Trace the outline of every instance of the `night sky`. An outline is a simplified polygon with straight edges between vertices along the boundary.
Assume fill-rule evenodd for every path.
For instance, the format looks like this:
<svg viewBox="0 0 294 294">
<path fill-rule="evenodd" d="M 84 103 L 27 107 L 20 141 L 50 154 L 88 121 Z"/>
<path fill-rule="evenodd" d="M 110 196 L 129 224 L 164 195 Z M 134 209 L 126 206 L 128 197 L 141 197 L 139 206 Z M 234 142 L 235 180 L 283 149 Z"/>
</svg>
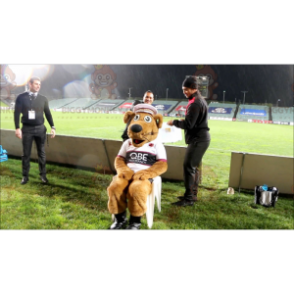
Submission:
<svg viewBox="0 0 294 294">
<path fill-rule="evenodd" d="M 272 103 L 276 104 L 277 100 L 281 99 L 280 106 L 293 106 L 293 65 L 208 65 L 210 66 L 194 65 L 109 65 L 116 75 L 116 80 L 117 86 L 114 92 L 116 96 L 122 99 L 128 98 L 129 87 L 132 87 L 132 97 L 142 97 L 145 91 L 149 89 L 153 91 L 157 99 L 166 97 L 166 88 L 168 88 L 168 96 L 170 99 L 175 98 L 184 98 L 181 87 L 182 82 L 186 75 L 202 74 L 205 75 L 209 74 L 212 82 L 212 86 L 211 94 L 217 101 L 223 101 L 223 91 L 226 91 L 224 100 L 234 102 L 240 100 L 243 102 L 243 90 L 248 91 L 245 102 L 250 103 Z M 64 86 L 74 81 L 86 80 L 88 85 L 91 81 L 91 74 L 95 70 L 94 65 L 54 65 L 54 72 L 42 82 L 42 87 L 40 92 L 49 98 L 76 97 L 80 97 L 74 93 L 65 95 L 64 90 Z M 15 94 L 22 92 L 24 88 L 23 86 L 14 90 Z"/>
</svg>

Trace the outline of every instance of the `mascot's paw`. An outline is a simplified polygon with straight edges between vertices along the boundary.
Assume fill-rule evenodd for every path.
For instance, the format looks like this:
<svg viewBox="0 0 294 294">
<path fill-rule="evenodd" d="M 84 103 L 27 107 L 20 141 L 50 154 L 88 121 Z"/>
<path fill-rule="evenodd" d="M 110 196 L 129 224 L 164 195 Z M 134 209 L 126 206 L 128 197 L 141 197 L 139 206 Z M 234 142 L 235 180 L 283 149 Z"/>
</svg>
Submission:
<svg viewBox="0 0 294 294">
<path fill-rule="evenodd" d="M 125 179 L 129 181 L 130 180 L 131 180 L 134 174 L 135 173 L 131 170 L 129 171 L 125 171 L 118 174 L 118 178 Z"/>
<path fill-rule="evenodd" d="M 143 170 L 144 171 L 139 171 L 133 176 L 133 180 L 147 180 L 150 178 L 156 177 L 151 174 L 153 173 L 147 172 Z"/>
</svg>

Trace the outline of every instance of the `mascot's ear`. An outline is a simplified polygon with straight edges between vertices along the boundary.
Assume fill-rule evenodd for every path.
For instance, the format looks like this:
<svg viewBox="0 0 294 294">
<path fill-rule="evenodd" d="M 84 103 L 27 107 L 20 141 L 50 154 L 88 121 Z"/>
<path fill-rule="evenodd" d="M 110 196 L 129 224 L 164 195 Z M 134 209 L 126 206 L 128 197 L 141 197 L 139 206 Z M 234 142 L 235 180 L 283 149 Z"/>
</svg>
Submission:
<svg viewBox="0 0 294 294">
<path fill-rule="evenodd" d="M 163 118 L 162 114 L 157 114 L 153 116 L 155 117 L 154 118 L 156 122 L 158 128 L 161 128 L 163 123 Z"/>
<path fill-rule="evenodd" d="M 135 113 L 131 111 L 127 111 L 124 115 L 123 119 L 124 121 L 124 123 L 126 123 L 132 119 L 135 115 Z"/>
</svg>

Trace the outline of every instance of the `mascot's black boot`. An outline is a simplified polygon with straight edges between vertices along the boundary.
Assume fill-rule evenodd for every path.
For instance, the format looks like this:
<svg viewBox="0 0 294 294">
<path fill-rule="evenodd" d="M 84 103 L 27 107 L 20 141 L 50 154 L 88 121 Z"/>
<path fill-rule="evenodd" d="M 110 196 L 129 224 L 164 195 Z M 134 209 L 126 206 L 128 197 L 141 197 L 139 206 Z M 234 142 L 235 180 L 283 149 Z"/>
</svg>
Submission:
<svg viewBox="0 0 294 294">
<path fill-rule="evenodd" d="M 127 224 L 126 211 L 123 211 L 125 212 L 119 214 L 115 214 L 115 220 L 113 224 L 111 225 L 109 229 L 116 229 L 116 230 L 125 228 Z"/>
<path fill-rule="evenodd" d="M 141 217 L 135 217 L 131 215 L 130 218 L 129 224 L 127 228 L 125 229 L 132 230 L 139 230 L 141 226 Z"/>
</svg>

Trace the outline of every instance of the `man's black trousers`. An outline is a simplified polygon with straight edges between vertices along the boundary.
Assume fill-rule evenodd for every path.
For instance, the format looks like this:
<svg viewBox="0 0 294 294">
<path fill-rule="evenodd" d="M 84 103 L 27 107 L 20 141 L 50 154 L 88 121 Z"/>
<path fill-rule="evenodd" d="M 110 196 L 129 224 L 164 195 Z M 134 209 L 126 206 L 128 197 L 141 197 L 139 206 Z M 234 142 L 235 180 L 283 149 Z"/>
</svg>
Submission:
<svg viewBox="0 0 294 294">
<path fill-rule="evenodd" d="M 44 125 L 34 126 L 30 126 L 24 125 L 22 129 L 22 141 L 23 147 L 22 166 L 22 170 L 23 176 L 29 177 L 30 163 L 30 158 L 33 140 L 35 141 L 37 149 L 39 166 L 39 171 L 41 176 L 46 176 L 46 165 L 45 167 L 46 161 L 45 150 L 46 132 L 46 128 Z"/>
<path fill-rule="evenodd" d="M 192 199 L 192 197 L 197 195 L 201 171 L 200 171 L 202 159 L 204 155 L 210 144 L 210 141 L 204 141 L 202 142 L 197 142 L 188 144 L 185 155 L 183 167 L 183 174 L 184 178 L 185 192 L 184 197 L 188 199 Z"/>
</svg>

